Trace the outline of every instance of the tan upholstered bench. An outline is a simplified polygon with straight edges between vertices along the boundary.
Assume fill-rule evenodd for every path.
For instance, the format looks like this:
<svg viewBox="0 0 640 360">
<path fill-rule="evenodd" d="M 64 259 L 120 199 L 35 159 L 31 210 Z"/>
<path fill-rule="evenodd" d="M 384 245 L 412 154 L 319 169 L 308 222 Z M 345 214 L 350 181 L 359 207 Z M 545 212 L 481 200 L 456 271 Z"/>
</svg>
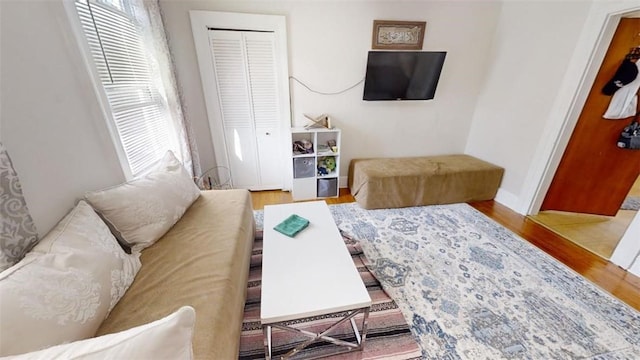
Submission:
<svg viewBox="0 0 640 360">
<path fill-rule="evenodd" d="M 440 156 L 397 158 L 352 159 L 349 168 L 349 187 L 358 204 L 366 209 L 392 208 L 489 200 L 495 197 L 505 169 L 468 155 L 445 155 Z"/>
</svg>

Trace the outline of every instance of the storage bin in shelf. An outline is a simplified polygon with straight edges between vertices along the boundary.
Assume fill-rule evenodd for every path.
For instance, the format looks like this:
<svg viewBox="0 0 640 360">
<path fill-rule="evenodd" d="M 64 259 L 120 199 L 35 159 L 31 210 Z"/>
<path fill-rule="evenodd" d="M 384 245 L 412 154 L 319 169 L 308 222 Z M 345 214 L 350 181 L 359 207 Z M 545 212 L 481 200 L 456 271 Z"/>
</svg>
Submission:
<svg viewBox="0 0 640 360">
<path fill-rule="evenodd" d="M 315 176 L 316 168 L 315 161 L 315 157 L 311 156 L 307 156 L 305 157 L 297 157 L 293 158 L 293 162 L 294 176 L 295 179 L 302 178 L 310 178 Z"/>
<path fill-rule="evenodd" d="M 319 178 L 317 181 L 317 197 L 334 197 L 338 196 L 338 182 L 337 178 L 331 178 L 327 179 L 323 178 Z"/>
</svg>

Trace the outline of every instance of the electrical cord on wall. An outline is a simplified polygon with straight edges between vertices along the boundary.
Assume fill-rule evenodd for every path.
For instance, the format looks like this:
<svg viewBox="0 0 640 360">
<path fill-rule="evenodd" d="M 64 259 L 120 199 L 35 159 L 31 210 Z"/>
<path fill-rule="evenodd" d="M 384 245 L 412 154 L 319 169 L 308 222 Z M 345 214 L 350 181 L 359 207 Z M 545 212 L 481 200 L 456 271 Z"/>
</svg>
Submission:
<svg viewBox="0 0 640 360">
<path fill-rule="evenodd" d="M 289 79 L 291 79 L 297 82 L 304 87 L 310 91 L 321 95 L 336 95 L 341 94 L 350 90 L 354 88 L 363 82 L 364 82 L 365 78 L 364 77 L 356 83 L 349 87 L 345 89 L 339 91 L 333 92 L 323 92 L 315 90 L 311 88 L 303 82 L 295 77 L 293 76 L 289 76 Z"/>
</svg>

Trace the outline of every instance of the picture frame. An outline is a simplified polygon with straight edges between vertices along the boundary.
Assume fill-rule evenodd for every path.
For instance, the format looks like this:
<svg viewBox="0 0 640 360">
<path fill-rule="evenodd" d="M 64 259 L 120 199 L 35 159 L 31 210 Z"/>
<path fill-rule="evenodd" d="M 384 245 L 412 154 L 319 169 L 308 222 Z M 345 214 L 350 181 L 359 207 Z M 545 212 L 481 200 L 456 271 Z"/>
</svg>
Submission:
<svg viewBox="0 0 640 360">
<path fill-rule="evenodd" d="M 372 49 L 397 50 L 422 50 L 425 31 L 426 29 L 426 22 L 422 21 L 404 21 L 382 20 L 374 20 L 373 24 Z"/>
</svg>

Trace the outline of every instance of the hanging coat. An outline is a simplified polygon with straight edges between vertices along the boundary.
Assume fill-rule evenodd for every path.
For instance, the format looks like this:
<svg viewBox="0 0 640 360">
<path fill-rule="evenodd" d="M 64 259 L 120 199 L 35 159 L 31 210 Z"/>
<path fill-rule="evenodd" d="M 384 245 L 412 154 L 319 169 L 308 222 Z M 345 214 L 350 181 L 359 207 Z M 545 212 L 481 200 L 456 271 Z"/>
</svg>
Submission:
<svg viewBox="0 0 640 360">
<path fill-rule="evenodd" d="M 638 76 L 639 70 L 636 66 L 636 64 L 628 58 L 625 58 L 620 65 L 616 71 L 614 75 L 610 81 L 606 83 L 601 92 L 605 95 L 611 96 L 617 91 L 625 85 L 626 85 L 633 81 Z"/>
<path fill-rule="evenodd" d="M 640 88 L 640 76 L 636 76 L 636 78 L 628 84 L 623 86 L 613 94 L 611 101 L 607 110 L 603 116 L 606 119 L 624 119 L 635 115 L 637 111 L 637 93 Z M 640 60 L 635 63 L 636 67 L 640 70 Z"/>
</svg>

